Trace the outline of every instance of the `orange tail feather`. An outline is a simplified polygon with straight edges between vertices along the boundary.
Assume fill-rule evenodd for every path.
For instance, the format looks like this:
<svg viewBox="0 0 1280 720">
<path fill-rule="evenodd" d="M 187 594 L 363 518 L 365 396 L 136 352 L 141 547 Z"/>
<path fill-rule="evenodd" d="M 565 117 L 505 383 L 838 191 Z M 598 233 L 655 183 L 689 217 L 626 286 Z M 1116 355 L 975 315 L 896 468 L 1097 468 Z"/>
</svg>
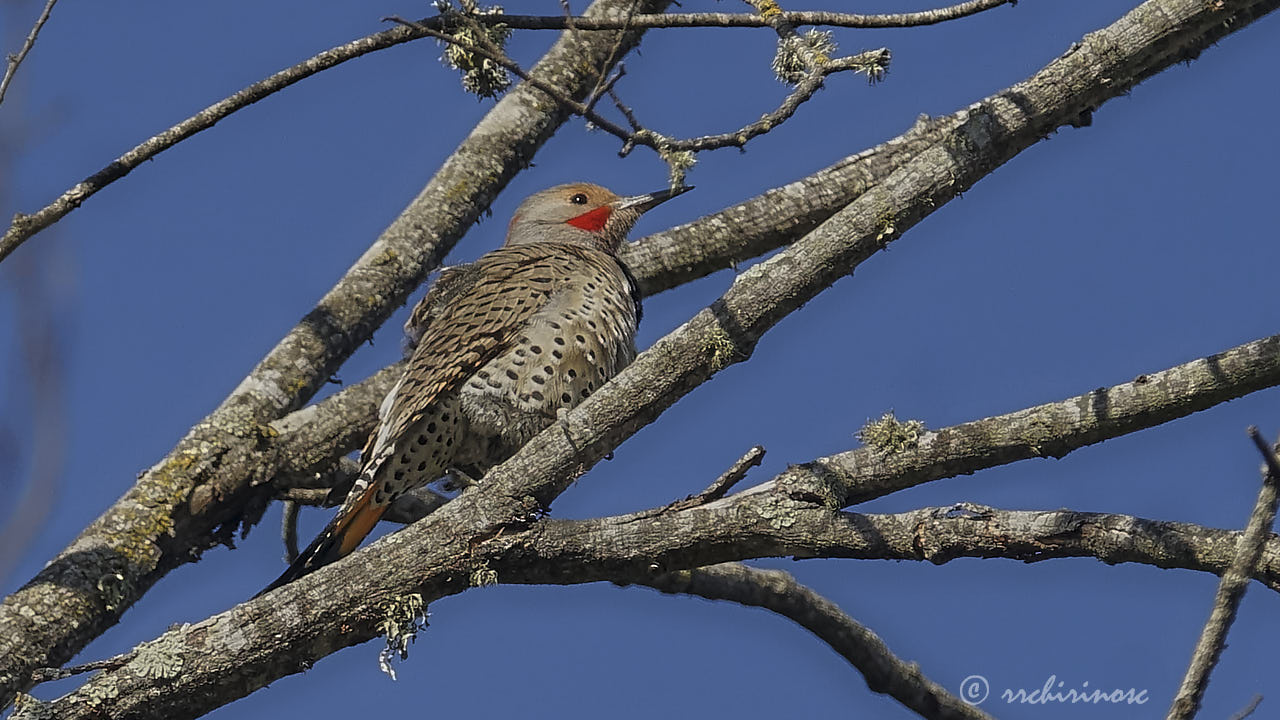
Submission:
<svg viewBox="0 0 1280 720">
<path fill-rule="evenodd" d="M 375 494 L 373 487 L 367 487 L 352 505 L 343 507 L 326 527 L 298 557 L 281 576 L 254 597 L 258 597 L 304 576 L 353 552 L 374 528 L 388 507 L 384 504 L 375 504 L 372 500 Z"/>
</svg>

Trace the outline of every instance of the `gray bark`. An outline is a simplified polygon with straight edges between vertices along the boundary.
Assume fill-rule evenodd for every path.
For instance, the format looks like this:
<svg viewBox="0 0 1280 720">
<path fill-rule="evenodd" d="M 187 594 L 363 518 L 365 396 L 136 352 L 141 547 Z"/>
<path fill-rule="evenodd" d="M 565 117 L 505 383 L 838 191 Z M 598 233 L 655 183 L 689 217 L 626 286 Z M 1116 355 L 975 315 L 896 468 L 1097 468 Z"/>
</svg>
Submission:
<svg viewBox="0 0 1280 720">
<path fill-rule="evenodd" d="M 198 558 L 200 551 L 225 540 L 256 498 L 252 485 L 264 479 L 257 459 L 275 434 L 269 423 L 302 406 L 405 299 L 473 223 L 511 177 L 527 166 L 537 150 L 567 118 L 566 112 L 533 89 L 518 86 L 493 108 L 411 203 L 308 315 L 272 350 L 216 410 L 194 427 L 166 457 L 142 474 L 135 485 L 34 578 L 0 604 L 0 707 L 10 703 L 16 692 L 28 686 L 32 669 L 62 664 L 106 629 L 159 578 L 175 567 Z M 600 33 L 559 41 L 533 69 L 580 99 L 591 90 L 613 54 L 617 33 Z M 632 3 L 625 0 L 599 0 L 592 12 L 624 12 Z M 624 51 L 639 40 L 639 32 L 624 32 L 620 43 Z M 666 1 L 642 2 L 642 11 L 662 11 Z"/>
<path fill-rule="evenodd" d="M 923 510 L 894 517 L 835 512 L 822 489 L 812 497 L 777 491 L 738 494 L 708 508 L 579 522 L 533 522 L 533 518 L 574 478 L 685 393 L 730 364 L 745 360 L 763 332 L 961 191 L 1060 125 L 1085 123 L 1097 105 L 1275 8 L 1279 1 L 1202 3 L 1191 0 L 1150 0 L 1047 66 L 1032 78 L 940 121 L 949 128 L 788 249 L 741 275 L 722 298 L 644 354 L 633 366 L 565 418 L 569 430 L 554 426 L 488 475 L 485 483 L 402 532 L 376 543 L 353 561 L 340 562 L 279 591 L 148 643 L 128 665 L 103 673 L 48 708 L 59 717 L 194 717 L 295 671 L 336 649 L 372 638 L 385 609 L 414 592 L 427 601 L 465 590 L 475 577 L 494 571 L 502 582 L 570 583 L 635 578 L 647 573 L 768 555 L 912 558 L 941 562 L 961 554 L 1032 559 L 1078 555 L 1221 572 L 1230 558 L 1233 536 L 1204 528 L 1065 511 L 1008 513 L 972 506 Z M 294 401 L 269 391 L 288 384 L 245 387 L 241 397 L 282 411 Z M 164 483 L 171 495 L 144 496 L 159 508 L 183 506 L 193 486 Z M 1275 548 L 1269 544 L 1257 576 L 1274 588 Z M 365 257 L 398 266 L 402 259 L 372 250 Z M 1161 421 L 1158 413 L 1138 417 L 1128 430 Z M 236 506 L 215 494 L 209 501 L 224 509 Z M 179 456 L 200 468 L 207 456 Z M 163 565 L 157 561 L 139 574 L 144 579 Z M 150 534 L 164 546 L 167 527 Z M 1033 443 L 1044 448 L 1057 439 L 1051 435 Z"/>
</svg>

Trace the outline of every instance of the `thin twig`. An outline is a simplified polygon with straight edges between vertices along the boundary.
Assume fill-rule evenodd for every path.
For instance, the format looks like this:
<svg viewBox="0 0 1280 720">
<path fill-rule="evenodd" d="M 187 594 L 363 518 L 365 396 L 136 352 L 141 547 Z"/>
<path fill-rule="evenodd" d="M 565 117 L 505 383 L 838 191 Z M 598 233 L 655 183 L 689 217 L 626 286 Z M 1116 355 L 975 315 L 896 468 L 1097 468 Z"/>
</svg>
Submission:
<svg viewBox="0 0 1280 720">
<path fill-rule="evenodd" d="M 318 72 L 375 51 L 413 40 L 413 36 L 398 28 L 377 33 L 327 50 L 253 84 L 228 97 L 213 104 L 174 126 L 142 142 L 87 178 L 64 192 L 55 200 L 32 214 L 16 213 L 9 228 L 0 239 L 0 262 L 30 237 L 58 221 L 102 189 L 127 175 L 143 163 L 191 136 L 210 128 L 229 115 Z"/>
<path fill-rule="evenodd" d="M 137 653 L 137 649 L 129 652 L 106 659 L 64 668 L 39 668 L 32 671 L 31 678 L 31 684 L 37 684 L 64 679 L 76 675 L 99 670 L 115 669 L 128 663 Z"/>
<path fill-rule="evenodd" d="M 399 496 L 383 515 L 383 519 L 389 522 L 401 524 L 411 524 L 435 511 L 448 502 L 448 498 L 441 496 L 429 488 L 424 487 Z M 286 502 L 299 506 L 332 507 L 329 492 L 323 489 L 309 488 L 290 488 L 279 495 Z"/>
<path fill-rule="evenodd" d="M 324 507 L 328 505 L 329 490 L 322 488 L 313 488 L 293 487 L 279 492 L 276 497 L 286 503 L 291 503 L 303 506 Z"/>
<path fill-rule="evenodd" d="M 731 132 L 682 140 L 666 138 L 650 131 L 644 130 L 632 134 L 630 140 L 633 144 L 644 145 L 662 151 L 684 151 L 697 152 L 728 147 L 742 147 L 750 140 L 767 132 L 788 119 L 823 86 L 827 76 L 842 71 L 865 72 L 873 81 L 882 76 L 891 58 L 889 49 L 881 48 L 856 55 L 832 59 L 804 78 L 774 111 L 764 115 L 757 121 Z M 629 150 L 625 147 L 619 154 L 624 156 Z"/>
<path fill-rule="evenodd" d="M 189 137 L 209 128 L 227 116 L 318 72 L 370 53 L 430 35 L 421 31 L 429 26 L 443 27 L 440 16 L 416 22 L 412 29 L 402 27 L 376 33 L 327 50 L 251 85 L 136 146 L 97 172 L 64 192 L 51 203 L 31 214 L 17 213 L 0 241 L 0 262 L 31 237 L 58 221 L 100 190 L 127 175 L 141 164 Z M 543 30 L 608 30 L 719 27 L 753 28 L 769 26 L 760 16 L 719 13 L 682 13 L 678 14 L 635 14 L 621 19 L 605 18 L 497 15 L 479 15 L 474 18 L 479 23 L 502 23 L 514 29 Z M 791 25 L 804 25 L 861 28 L 918 27 L 966 17 L 1007 4 L 1015 4 L 1017 0 L 970 0 L 946 8 L 910 13 L 871 15 L 824 12 L 789 12 L 782 15 Z M 672 147 L 673 150 L 702 150 L 711 147 Z"/>
<path fill-rule="evenodd" d="M 625 71 L 622 65 L 619 53 L 622 49 L 621 41 L 623 36 L 620 31 L 603 66 L 605 67 L 617 66 L 619 74 L 608 81 L 602 74 L 596 86 L 588 96 L 587 106 L 591 108 L 594 104 L 591 100 L 597 100 L 606 92 L 603 88 L 606 84 L 610 89 Z M 639 0 L 633 0 L 624 19 L 622 30 L 630 30 L 633 26 L 631 20 L 637 13 Z M 566 0 L 562 0 L 562 5 L 566 14 L 569 32 L 577 31 L 578 26 L 571 18 L 571 10 Z"/>
<path fill-rule="evenodd" d="M 1264 473 L 1264 483 L 1269 479 L 1273 482 L 1280 482 L 1280 460 L 1277 459 L 1274 448 L 1268 445 L 1261 437 L 1256 427 L 1250 427 L 1247 432 L 1262 456 L 1266 467 L 1266 472 L 1270 474 L 1270 479 Z"/>
<path fill-rule="evenodd" d="M 43 26 L 48 19 L 57 0 L 47 0 L 46 4 L 17 54 L 8 54 L 6 70 L 3 77 L 0 81 L 0 103 L 2 103 L 8 88 L 19 66 L 33 47 Z"/>
<path fill-rule="evenodd" d="M 756 14 L 716 13 L 692 13 L 637 14 L 622 18 L 591 18 L 580 16 L 477 15 L 476 19 L 483 24 L 501 24 L 519 30 L 581 30 L 586 31 L 644 29 L 707 28 L 772 28 L 772 16 L 766 18 Z M 968 0 L 959 4 L 936 9 L 903 13 L 863 14 L 817 11 L 800 11 L 782 12 L 776 16 L 792 26 L 821 26 L 851 28 L 904 28 L 930 25 L 971 16 L 1004 5 L 1015 5 L 1018 0 Z"/>
<path fill-rule="evenodd" d="M 1203 629 L 1185 676 L 1167 716 L 1171 720 L 1183 720 L 1194 717 L 1198 711 L 1211 674 L 1225 646 L 1226 635 L 1237 614 L 1238 609 L 1252 577 L 1256 573 L 1264 545 L 1269 538 L 1280 500 L 1280 464 L 1273 450 L 1261 437 L 1255 427 L 1249 427 L 1248 434 L 1264 458 L 1263 483 L 1247 526 L 1237 543 L 1234 558 L 1221 579 L 1210 616 Z"/>
<path fill-rule="evenodd" d="M 641 131 L 643 127 L 639 122 L 634 113 L 633 109 L 626 105 L 611 88 L 608 93 L 614 102 L 615 106 L 624 117 L 635 132 Z"/>
<path fill-rule="evenodd" d="M 1229 720 L 1243 720 L 1253 714 L 1263 699 L 1262 694 L 1255 694 L 1250 703 L 1239 711 L 1230 716 Z"/>
<path fill-rule="evenodd" d="M 889 50 L 881 49 L 831 60 L 807 75 L 794 89 L 777 109 L 765 115 L 759 120 L 735 131 L 683 140 L 670 138 L 644 128 L 629 132 L 566 94 L 554 85 L 531 75 L 484 38 L 482 33 L 473 33 L 475 40 L 462 40 L 419 23 L 396 16 L 387 16 L 384 20 L 397 23 L 429 37 L 465 48 L 498 64 L 550 97 L 574 114 L 583 117 L 597 127 L 622 140 L 624 144 L 618 155 L 627 156 L 636 145 L 646 146 L 661 153 L 676 151 L 696 152 L 727 147 L 741 147 L 750 140 L 771 130 L 792 116 L 799 106 L 811 98 L 823 86 L 826 76 L 841 71 L 866 72 L 874 78 L 882 74 L 890 59 Z M 634 116 L 627 120 L 635 125 Z"/>
<path fill-rule="evenodd" d="M 766 450 L 761 446 L 757 445 L 751 448 L 709 486 L 701 492 L 666 506 L 663 511 L 679 511 L 701 506 L 719 499 L 725 495 L 731 488 L 743 479 L 751 468 L 759 466 L 764 458 Z"/>
<path fill-rule="evenodd" d="M 298 537 L 298 522 L 300 503 L 295 500 L 284 500 L 283 505 L 282 528 L 282 541 L 285 547 L 285 559 L 287 563 L 291 564 L 299 557 Z"/>
<path fill-rule="evenodd" d="M 604 94 L 608 93 L 613 96 L 612 90 L 614 86 L 626 73 L 625 66 L 619 64 L 614 74 L 601 84 L 589 96 L 585 105 L 588 111 L 593 110 L 596 104 Z"/>
<path fill-rule="evenodd" d="M 426 36 L 451 44 L 457 45 L 482 56 L 505 68 L 525 82 L 543 92 L 574 114 L 583 117 L 605 131 L 624 139 L 631 136 L 631 134 L 574 99 L 553 84 L 531 75 L 488 41 L 482 33 L 473 33 L 474 41 L 468 40 L 461 40 L 450 34 L 436 30 L 420 22 L 407 20 L 399 16 L 383 17 L 384 21 L 393 22 Z"/>
</svg>

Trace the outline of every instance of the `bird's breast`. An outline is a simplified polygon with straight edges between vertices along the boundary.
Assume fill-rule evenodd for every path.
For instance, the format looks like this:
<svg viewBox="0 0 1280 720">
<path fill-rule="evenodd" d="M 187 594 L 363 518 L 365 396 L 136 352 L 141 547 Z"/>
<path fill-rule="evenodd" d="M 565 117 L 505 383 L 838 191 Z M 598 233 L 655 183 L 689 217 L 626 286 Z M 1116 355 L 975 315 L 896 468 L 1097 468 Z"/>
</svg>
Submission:
<svg viewBox="0 0 1280 720">
<path fill-rule="evenodd" d="M 468 422 L 468 439 L 458 464 L 484 467 L 502 461 L 556 419 L 559 410 L 573 408 L 613 377 L 634 359 L 638 311 L 622 272 L 602 263 L 599 268 L 591 267 L 553 293 L 546 304 L 527 322 L 509 350 L 485 365 L 465 382 L 461 390 L 462 408 Z"/>
</svg>

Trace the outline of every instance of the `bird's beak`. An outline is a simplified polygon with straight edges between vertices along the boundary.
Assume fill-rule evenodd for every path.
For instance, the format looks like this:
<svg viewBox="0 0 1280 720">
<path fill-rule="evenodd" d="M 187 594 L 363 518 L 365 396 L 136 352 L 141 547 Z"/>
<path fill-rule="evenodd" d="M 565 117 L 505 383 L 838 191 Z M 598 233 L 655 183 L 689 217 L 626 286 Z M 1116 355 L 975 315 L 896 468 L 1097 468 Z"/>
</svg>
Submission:
<svg viewBox="0 0 1280 720">
<path fill-rule="evenodd" d="M 659 204 L 693 189 L 693 186 L 682 186 L 675 189 L 667 189 L 647 194 L 620 198 L 613 203 L 614 210 L 635 209 L 642 213 L 651 209 Z"/>
</svg>

